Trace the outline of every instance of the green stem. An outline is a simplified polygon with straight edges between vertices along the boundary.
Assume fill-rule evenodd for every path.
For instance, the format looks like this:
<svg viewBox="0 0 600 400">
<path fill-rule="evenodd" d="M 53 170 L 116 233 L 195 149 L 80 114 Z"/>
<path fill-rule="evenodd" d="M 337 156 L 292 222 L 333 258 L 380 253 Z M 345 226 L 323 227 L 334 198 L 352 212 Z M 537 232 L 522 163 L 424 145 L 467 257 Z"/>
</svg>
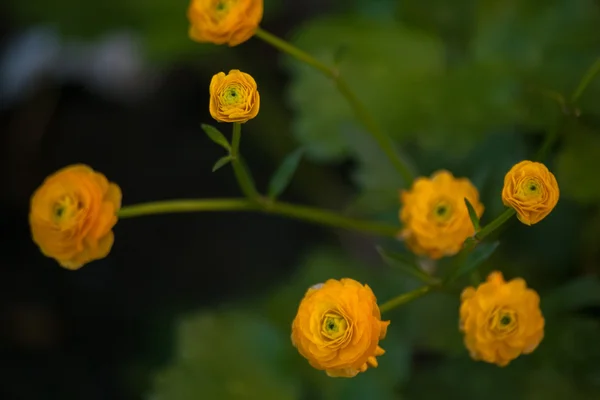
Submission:
<svg viewBox="0 0 600 400">
<path fill-rule="evenodd" d="M 263 209 L 265 212 L 283 215 L 297 219 L 351 230 L 366 232 L 382 236 L 397 237 L 400 228 L 396 226 L 375 222 L 362 220 L 352 219 L 336 213 L 320 209 L 280 202 L 266 203 Z"/>
<path fill-rule="evenodd" d="M 233 123 L 233 134 L 231 154 L 232 162 L 232 166 L 239 186 L 246 197 L 255 200 L 259 200 L 260 196 L 255 187 L 252 179 L 248 171 L 242 162 L 239 150 L 241 139 L 241 123 Z"/>
<path fill-rule="evenodd" d="M 272 34 L 258 28 L 254 35 L 283 52 L 307 64 L 320 71 L 334 81 L 340 93 L 345 97 L 355 113 L 357 118 L 371 135 L 389 159 L 407 186 L 411 185 L 414 178 L 412 173 L 408 165 L 400 156 L 396 150 L 393 142 L 381 129 L 366 107 L 361 103 L 359 99 L 352 91 L 347 83 L 340 76 L 338 70 L 332 68 L 321 62 L 309 54 L 301 50 Z"/>
<path fill-rule="evenodd" d="M 600 59 L 599 57 L 586 72 L 582 78 L 579 84 L 573 94 L 572 93 L 571 102 L 574 103 L 579 99 L 589 85 L 600 71 Z"/>
<path fill-rule="evenodd" d="M 345 97 L 352 107 L 357 117 L 371 134 L 393 165 L 407 186 L 411 186 L 414 178 L 412 173 L 405 162 L 401 158 L 396 150 L 393 142 L 379 127 L 379 126 L 367 109 L 360 101 L 356 95 L 352 92 L 348 85 L 340 76 L 335 79 L 339 92 Z"/>
<path fill-rule="evenodd" d="M 515 210 L 512 208 L 507 208 L 504 212 L 484 227 L 483 229 L 476 233 L 475 238 L 479 241 L 481 241 L 492 233 L 506 222 L 515 214 Z"/>
<path fill-rule="evenodd" d="M 381 313 L 384 313 L 409 302 L 426 294 L 432 290 L 432 286 L 424 286 L 417 289 L 403 294 L 396 297 L 384 303 L 379 307 Z"/>
<path fill-rule="evenodd" d="M 255 36 L 283 52 L 288 54 L 302 62 L 320 71 L 330 78 L 335 79 L 337 74 L 336 71 L 307 53 L 299 49 L 282 39 L 266 31 L 259 27 L 255 32 Z"/>
<path fill-rule="evenodd" d="M 242 198 L 238 199 L 220 199 L 188 199 L 160 201 L 144 203 L 127 206 L 122 207 L 117 214 L 120 219 L 151 215 L 191 212 L 212 211 L 240 211 L 255 210 L 258 206 L 254 203 Z"/>
<path fill-rule="evenodd" d="M 173 200 L 152 202 L 123 207 L 118 213 L 118 218 L 127 218 L 158 214 L 209 211 L 256 211 L 288 217 L 318 224 L 383 236 L 396 237 L 399 227 L 376 222 L 354 219 L 325 210 L 286 203 L 258 203 L 250 199 L 187 199 L 185 200 Z"/>
<path fill-rule="evenodd" d="M 497 229 L 501 227 L 505 223 L 515 214 L 515 210 L 512 208 L 507 208 L 506 210 L 484 227 L 471 238 L 467 239 L 462 249 L 457 255 L 451 272 L 447 276 L 444 282 L 444 286 L 454 282 L 459 276 L 460 267 L 466 263 L 469 255 L 482 240 L 493 233 Z"/>
<path fill-rule="evenodd" d="M 548 131 L 540 148 L 535 156 L 535 160 L 541 162 L 547 157 L 548 153 L 558 138 L 560 129 L 562 123 L 558 122 L 552 126 Z"/>
</svg>

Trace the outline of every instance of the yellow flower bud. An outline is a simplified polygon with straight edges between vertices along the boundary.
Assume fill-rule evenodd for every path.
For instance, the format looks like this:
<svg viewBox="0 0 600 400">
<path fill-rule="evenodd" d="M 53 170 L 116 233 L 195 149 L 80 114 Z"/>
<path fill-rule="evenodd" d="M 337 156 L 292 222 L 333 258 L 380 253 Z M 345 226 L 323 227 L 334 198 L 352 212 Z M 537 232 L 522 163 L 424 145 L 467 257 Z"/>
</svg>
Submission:
<svg viewBox="0 0 600 400">
<path fill-rule="evenodd" d="M 529 354 L 535 350 L 543 338 L 545 321 L 539 308 L 540 299 L 537 293 L 532 289 L 528 289 L 524 280 L 519 278 L 505 282 L 501 273 L 497 271 L 489 275 L 486 282 L 479 285 L 477 289 L 470 287 L 464 289 L 461 296 L 460 317 L 460 329 L 464 334 L 465 344 L 473 360 L 480 360 L 500 366 L 505 366 L 521 354 Z"/>
<path fill-rule="evenodd" d="M 370 287 L 347 277 L 340 280 L 331 279 L 324 283 L 309 288 L 300 304 L 297 315 L 292 324 L 292 343 L 314 368 L 325 371 L 330 377 L 354 377 L 360 372 L 366 371 L 369 366 L 378 367 L 376 356 L 384 355 L 384 350 L 377 344 L 385 337 L 389 321 L 381 321 L 381 316 L 377 301 Z"/>
<path fill-rule="evenodd" d="M 460 251 L 465 240 L 475 233 L 464 199 L 467 198 L 480 218 L 485 208 L 479 201 L 479 192 L 467 178 L 456 178 L 448 171 L 442 170 L 433 174 L 431 178 L 421 177 L 415 180 L 410 190 L 401 192 L 400 198 L 402 205 L 399 215 L 403 228 L 400 237 L 406 240 L 407 247 L 417 255 L 426 255 L 433 259 L 438 259 L 444 256 L 451 256 Z"/>
<path fill-rule="evenodd" d="M 210 98 L 209 109 L 212 117 L 219 122 L 236 122 L 243 123 L 253 118 L 258 114 L 260 106 L 260 98 L 256 82 L 250 75 L 238 70 L 232 70 L 226 75 L 222 72 L 213 76 L 210 85 Z"/>
<path fill-rule="evenodd" d="M 551 212 L 558 202 L 560 194 L 558 184 L 554 175 L 549 171 L 545 165 L 537 162 L 527 161 L 523 161 L 513 166 L 509 172 L 505 175 L 504 184 L 502 191 L 502 200 L 505 205 L 514 208 L 520 221 L 527 225 L 535 224 L 542 220 Z"/>
<path fill-rule="evenodd" d="M 224 44 L 235 46 L 245 42 L 253 36 L 262 19 L 263 13 L 263 0 L 192 0 L 187 13 L 188 18 L 190 22 L 189 35 L 192 40 L 203 43 L 208 42 L 219 45 Z"/>
<path fill-rule="evenodd" d="M 31 199 L 29 219 L 33 240 L 39 247 L 43 254 L 56 260 L 62 267 L 73 270 L 78 269 L 88 262 L 106 257 L 110 250 L 114 241 L 112 229 L 118 220 L 116 214 L 121 206 L 121 190 L 116 184 L 108 182 L 105 176 L 84 165 L 71 165 L 60 170 L 49 176 L 35 192 Z"/>
</svg>

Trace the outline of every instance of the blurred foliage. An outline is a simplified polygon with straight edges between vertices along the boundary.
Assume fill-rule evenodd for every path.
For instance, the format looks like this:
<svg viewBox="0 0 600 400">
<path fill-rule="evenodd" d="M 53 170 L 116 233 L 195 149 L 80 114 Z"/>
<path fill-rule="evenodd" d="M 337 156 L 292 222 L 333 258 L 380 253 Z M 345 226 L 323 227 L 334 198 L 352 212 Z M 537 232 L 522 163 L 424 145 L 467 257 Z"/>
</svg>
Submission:
<svg viewBox="0 0 600 400">
<path fill-rule="evenodd" d="M 399 293 L 415 288 L 417 284 L 401 272 L 379 265 L 366 266 L 335 248 L 321 247 L 307 254 L 294 276 L 273 292 L 267 293 L 250 310 L 202 312 L 186 318 L 180 323 L 178 345 L 173 363 L 156 376 L 154 399 L 183 400 L 197 398 L 222 399 L 312 399 L 316 400 L 365 399 L 482 398 L 549 399 L 594 399 L 600 392 L 600 349 L 596 345 L 600 321 L 572 314 L 583 307 L 600 305 L 600 280 L 589 277 L 566 283 L 542 294 L 543 311 L 546 318 L 546 338 L 533 354 L 519 358 L 505 369 L 470 360 L 457 327 L 459 296 L 455 293 L 435 293 L 417 300 L 385 315 L 392 320 L 388 334 L 381 344 L 387 353 L 379 359 L 380 366 L 352 379 L 333 379 L 314 369 L 293 348 L 289 339 L 291 322 L 300 300 L 308 287 L 327 279 L 348 276 L 370 284 L 381 303 Z M 503 260 L 493 260 L 489 268 L 499 268 Z"/>
<path fill-rule="evenodd" d="M 335 3 L 345 11 L 309 19 L 289 36 L 293 43 L 328 64 L 333 64 L 422 176 L 441 168 L 471 179 L 480 191 L 485 208 L 481 224 L 489 222 L 504 209 L 499 196 L 505 172 L 517 161 L 533 157 L 546 134 L 556 131 L 558 140 L 545 161 L 558 177 L 562 198 L 550 217 L 531 228 L 513 222 L 481 252 L 500 245 L 480 267 L 482 277 L 494 268 L 503 271 L 507 280 L 520 275 L 541 294 L 547 335 L 533 355 L 520 357 L 504 369 L 470 360 L 458 329 L 459 293 L 470 281 L 465 275 L 449 291 L 434 293 L 384 315 L 392 320 L 379 367 L 352 379 L 332 379 L 310 367 L 290 344 L 290 324 L 306 288 L 330 278 L 352 277 L 371 286 L 381 302 L 419 286 L 417 282 L 399 269 L 362 262 L 341 251 L 324 246 L 306 254 L 295 275 L 273 292 L 227 310 L 205 310 L 182 319 L 172 363 L 157 374 L 148 398 L 174 400 L 201 399 L 307 399 L 316 400 L 465 398 L 470 399 L 600 399 L 600 319 L 600 250 L 600 190 L 597 168 L 600 150 L 600 78 L 592 82 L 574 105 L 571 97 L 586 71 L 600 55 L 600 4 L 594 0 L 400 0 L 358 0 Z M 351 160 L 357 193 L 351 207 L 397 223 L 398 191 L 404 186 L 387 159 L 361 127 L 331 81 L 309 67 L 283 55 L 291 80 L 283 95 L 293 111 L 292 131 L 310 161 L 324 163 Z M 132 0 L 85 4 L 74 0 L 32 1 L 11 4 L 23 23 L 54 22 L 66 36 L 95 36 L 110 29 L 126 27 L 141 33 L 150 56 L 165 63 L 185 55 L 199 56 L 235 50 L 191 42 L 187 37 L 186 0 Z M 279 0 L 266 0 L 264 21 L 277 20 L 283 3 Z M 452 261 L 444 260 L 433 266 L 444 275 Z M 398 242 L 392 251 L 405 251 Z M 244 60 L 252 64 L 256 54 Z"/>
<path fill-rule="evenodd" d="M 461 0 L 450 4 L 442 1 L 428 2 L 401 1 L 396 8 L 397 21 L 393 22 L 370 14 L 325 17 L 311 20 L 295 32 L 294 43 L 332 65 L 337 57 L 340 71 L 386 131 L 400 143 L 419 145 L 411 155 L 418 160 L 434 153 L 443 164 L 448 158 L 467 157 L 489 133 L 510 133 L 517 127 L 522 134 L 542 133 L 555 127 L 562 109 L 546 92 L 561 93 L 567 100 L 584 73 L 600 54 L 600 37 L 595 33 L 600 17 L 598 5 L 592 0 L 517 1 L 483 1 Z M 333 85 L 316 71 L 289 59 L 287 64 L 294 77 L 289 93 L 290 104 L 297 113 L 292 132 L 306 147 L 312 160 L 331 161 L 351 157 L 357 161 L 356 183 L 367 193 L 378 193 L 391 201 L 394 189 L 400 182 L 388 164 L 365 144 L 365 135 L 354 134 L 348 125 L 354 121 L 351 111 Z M 600 96 L 600 82 L 595 80 L 577 104 L 582 112 L 599 113 L 595 107 Z M 577 144 L 565 146 L 565 173 L 595 179 L 588 164 L 575 162 L 569 167 L 569 154 L 573 157 Z M 590 185 L 577 185 L 575 196 L 592 196 Z M 491 164 L 486 162 L 479 165 L 471 165 L 470 172 L 475 173 Z M 588 154 L 593 154 L 596 144 L 592 139 Z M 378 207 L 371 201 L 365 201 L 365 208 Z M 421 172 L 428 173 L 432 168 L 426 164 Z M 390 2 L 375 2 L 379 7 Z"/>
<path fill-rule="evenodd" d="M 594 130 L 584 126 L 576 125 L 569 130 L 568 135 L 565 135 L 564 144 L 560 154 L 557 160 L 557 178 L 561 184 L 561 191 L 564 197 L 577 201 L 584 204 L 596 204 L 600 202 L 600 187 L 595 171 L 597 171 L 598 155 L 600 155 L 600 135 L 598 129 Z"/>
<path fill-rule="evenodd" d="M 25 24 L 41 23 L 54 25 L 65 37 L 88 38 L 95 38 L 112 30 L 125 30 L 140 34 L 149 58 L 162 62 L 169 62 L 176 58 L 198 56 L 199 52 L 216 55 L 229 49 L 225 46 L 217 46 L 210 44 L 199 44 L 190 40 L 187 35 L 188 30 L 187 9 L 191 0 L 108 0 L 101 2 L 90 2 L 83 4 L 77 0 L 32 0 L 25 2 L 13 1 L 10 5 L 18 21 Z M 281 0 L 265 0 L 265 10 L 264 19 L 267 21 L 281 10 Z"/>
</svg>

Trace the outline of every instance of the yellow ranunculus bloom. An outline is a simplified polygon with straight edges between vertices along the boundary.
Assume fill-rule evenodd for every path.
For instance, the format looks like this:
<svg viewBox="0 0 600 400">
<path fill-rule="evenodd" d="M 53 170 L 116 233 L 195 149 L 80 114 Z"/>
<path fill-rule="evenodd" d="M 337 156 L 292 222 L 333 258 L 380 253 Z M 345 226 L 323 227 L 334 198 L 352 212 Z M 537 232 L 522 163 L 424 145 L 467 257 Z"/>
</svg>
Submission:
<svg viewBox="0 0 600 400">
<path fill-rule="evenodd" d="M 426 255 L 433 259 L 454 255 L 461 249 L 464 241 L 475 233 L 464 201 L 466 197 L 474 208 L 478 216 L 482 215 L 485 207 L 480 203 L 478 190 L 467 178 L 456 178 L 448 171 L 442 170 L 433 174 L 431 178 L 421 177 L 415 180 L 410 190 L 401 192 L 400 198 L 402 205 L 399 216 L 403 226 L 401 237 L 406 240 L 407 247 L 417 255 Z"/>
<path fill-rule="evenodd" d="M 190 22 L 189 35 L 192 40 L 203 43 L 208 42 L 219 45 L 224 44 L 231 46 L 236 46 L 250 39 L 254 34 L 262 19 L 263 13 L 263 0 L 191 0 L 187 15 Z"/>
<path fill-rule="evenodd" d="M 120 188 L 115 183 L 109 183 L 105 176 L 84 165 L 77 164 L 66 167 L 49 176 L 35 192 L 31 199 L 29 219 L 33 240 L 39 247 L 43 254 L 56 260 L 62 267 L 73 270 L 78 269 L 88 262 L 103 258 L 110 252 L 114 239 L 112 229 L 117 221 L 116 213 L 120 209 L 122 196 Z"/>
<path fill-rule="evenodd" d="M 377 344 L 385 337 L 389 321 L 381 321 L 381 314 L 375 297 L 370 287 L 348 278 L 339 280 L 331 279 L 324 283 L 309 288 L 299 306 L 297 315 L 292 324 L 292 343 L 314 368 L 325 371 L 330 377 L 352 377 L 367 370 L 368 366 L 377 367 L 376 356 L 384 355 L 384 350 Z"/>
<path fill-rule="evenodd" d="M 519 278 L 505 282 L 501 273 L 496 271 L 489 275 L 486 282 L 479 285 L 477 289 L 470 287 L 464 289 L 461 296 L 460 319 L 460 329 L 464 334 L 465 344 L 472 358 L 501 366 L 505 366 L 521 354 L 528 354 L 534 351 L 544 337 L 544 326 L 545 322 L 539 306 L 540 298 L 534 290 L 528 289 L 524 280 Z"/>
<path fill-rule="evenodd" d="M 544 164 L 530 161 L 523 161 L 513 166 L 509 172 L 505 175 L 504 184 L 502 191 L 502 200 L 505 205 L 514 208 L 520 221 L 527 225 L 535 224 L 542 220 L 551 212 L 558 202 L 560 193 L 557 181 L 555 177 Z"/>
<path fill-rule="evenodd" d="M 219 122 L 236 122 L 243 123 L 253 118 L 258 114 L 260 106 L 260 98 L 256 82 L 250 75 L 238 70 L 232 70 L 226 75 L 222 72 L 213 76 L 210 85 L 210 98 L 209 109 L 212 117 Z"/>
</svg>

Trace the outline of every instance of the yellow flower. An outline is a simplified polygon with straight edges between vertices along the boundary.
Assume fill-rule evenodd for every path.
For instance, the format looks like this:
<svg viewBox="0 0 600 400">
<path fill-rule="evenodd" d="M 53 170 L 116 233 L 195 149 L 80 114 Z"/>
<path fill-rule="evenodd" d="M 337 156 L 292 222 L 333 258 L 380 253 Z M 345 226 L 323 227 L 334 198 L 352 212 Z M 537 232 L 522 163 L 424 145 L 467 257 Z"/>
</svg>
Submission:
<svg viewBox="0 0 600 400">
<path fill-rule="evenodd" d="M 231 70 L 227 76 L 223 71 L 213 76 L 210 85 L 210 98 L 209 109 L 212 117 L 220 122 L 236 122 L 243 123 L 253 118 L 258 114 L 260 106 L 260 98 L 256 82 L 250 75 L 237 70 Z"/>
<path fill-rule="evenodd" d="M 406 240 L 406 245 L 410 250 L 419 255 L 426 255 L 433 259 L 454 255 L 460 250 L 465 240 L 475 233 L 464 201 L 466 197 L 474 208 L 478 216 L 482 215 L 484 207 L 479 201 L 479 192 L 467 178 L 456 178 L 448 171 L 442 170 L 433 174 L 431 178 L 421 177 L 415 180 L 410 190 L 401 192 L 400 199 L 403 205 L 398 215 L 404 227 L 399 236 Z"/>
<path fill-rule="evenodd" d="M 368 366 L 377 367 L 376 356 L 384 355 L 384 350 L 378 346 L 379 340 L 385 337 L 389 321 L 381 321 L 381 314 L 375 297 L 370 287 L 348 278 L 338 280 L 331 279 L 324 283 L 309 288 L 299 306 L 297 315 L 292 325 L 292 343 L 314 368 L 325 371 L 330 377 L 352 377 L 367 370 Z"/>
<path fill-rule="evenodd" d="M 533 289 L 528 289 L 524 280 L 519 278 L 505 282 L 501 273 L 497 271 L 489 275 L 486 282 L 476 288 L 470 287 L 464 289 L 461 296 L 460 319 L 460 329 L 464 334 L 465 344 L 473 360 L 480 360 L 500 366 L 505 366 L 521 354 L 528 354 L 534 351 L 544 337 L 544 326 L 545 322 L 539 306 L 540 300 L 538 295 Z"/>
<path fill-rule="evenodd" d="M 122 196 L 120 188 L 116 184 L 108 182 L 105 176 L 84 165 L 78 164 L 65 167 L 46 178 L 40 187 L 36 190 L 31 199 L 29 219 L 33 240 L 39 247 L 43 254 L 56 260 L 62 267 L 72 270 L 78 269 L 88 262 L 103 258 L 110 252 L 114 239 L 112 228 L 117 222 L 116 212 L 120 209 Z"/>
<path fill-rule="evenodd" d="M 514 208 L 520 221 L 527 225 L 536 224 L 547 216 L 557 204 L 560 194 L 558 184 L 554 175 L 549 171 L 545 165 L 537 162 L 527 161 L 523 161 L 513 166 L 509 172 L 505 175 L 504 186 L 502 192 L 502 200 L 505 205 Z"/>
<path fill-rule="evenodd" d="M 245 42 L 253 36 L 262 19 L 263 13 L 263 0 L 191 0 L 187 15 L 190 22 L 189 35 L 192 40 L 203 43 L 208 42 L 219 45 L 224 44 L 235 46 Z"/>
</svg>

